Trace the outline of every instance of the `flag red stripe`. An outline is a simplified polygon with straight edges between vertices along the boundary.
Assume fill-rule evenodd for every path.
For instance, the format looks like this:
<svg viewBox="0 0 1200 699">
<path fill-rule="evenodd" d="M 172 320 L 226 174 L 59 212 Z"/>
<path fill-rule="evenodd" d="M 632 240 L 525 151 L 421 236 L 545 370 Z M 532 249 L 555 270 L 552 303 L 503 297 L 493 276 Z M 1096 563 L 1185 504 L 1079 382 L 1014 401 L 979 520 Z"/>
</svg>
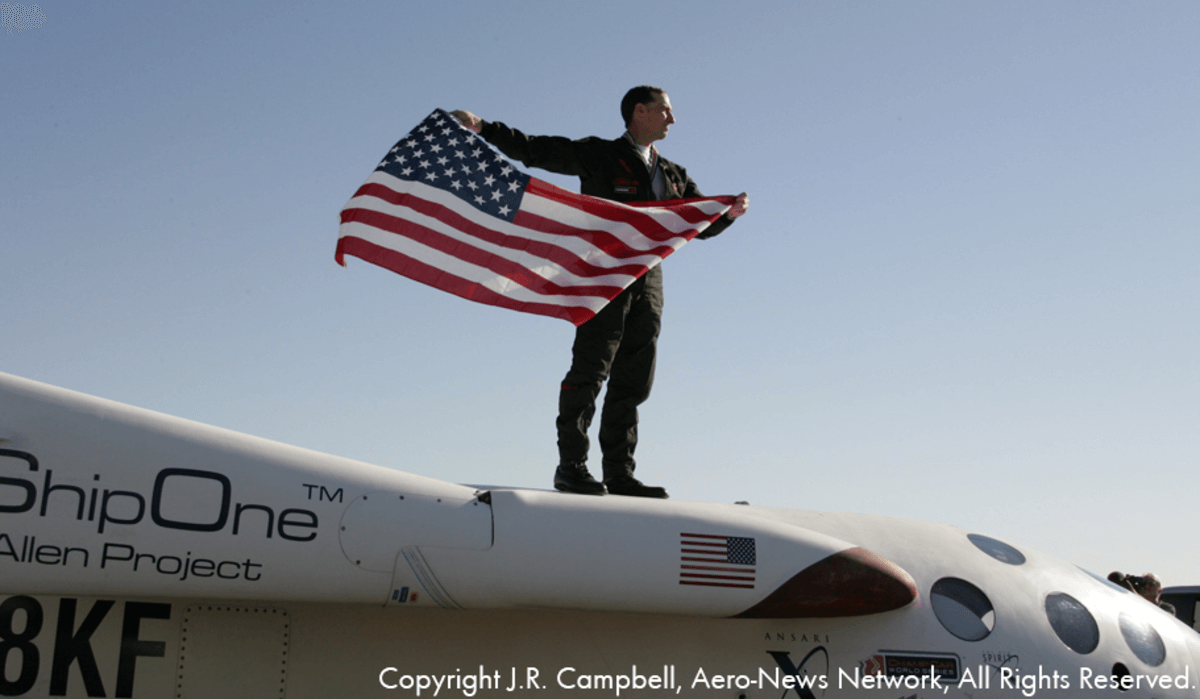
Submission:
<svg viewBox="0 0 1200 699">
<path fill-rule="evenodd" d="M 743 575 L 703 575 L 699 573 L 679 573 L 680 578 L 688 578 L 689 580 L 693 578 L 700 578 L 706 580 L 741 580 L 745 583 L 754 583 L 754 575 L 750 575 L 748 579 Z"/>
<path fill-rule="evenodd" d="M 693 534 L 687 533 L 681 533 L 681 537 L 685 537 L 706 538 L 713 539 L 726 540 L 729 538 L 727 536 L 715 535 Z"/>
<path fill-rule="evenodd" d="M 353 221 L 411 239 L 419 238 L 422 245 L 473 265 L 490 270 L 538 294 L 587 297 L 601 297 L 612 300 L 623 288 L 613 285 L 585 285 L 563 286 L 535 274 L 522 265 L 496 254 L 484 251 L 436 231 L 407 220 L 367 209 L 349 209 L 343 211 L 343 223 Z"/>
<path fill-rule="evenodd" d="M 706 570 L 743 573 L 753 572 L 752 568 L 748 570 L 744 568 L 733 568 L 714 566 L 707 566 L 687 565 L 681 565 L 681 569 L 696 570 Z"/>
<path fill-rule="evenodd" d="M 739 588 L 754 589 L 754 584 L 744 584 L 724 583 L 689 580 L 680 580 L 678 584 L 686 585 Z"/>
<path fill-rule="evenodd" d="M 736 202 L 736 197 L 728 195 L 718 195 L 693 198 L 684 198 L 668 200 L 636 201 L 626 202 L 622 202 L 622 205 L 637 208 L 650 208 L 667 205 L 676 205 L 709 202 L 714 201 L 731 208 Z M 705 216 L 710 218 L 706 213 Z"/>
<path fill-rule="evenodd" d="M 338 239 L 337 255 L 349 254 L 432 287 L 472 300 L 513 310 L 561 318 L 578 325 L 595 315 L 590 309 L 583 307 L 568 307 L 555 304 L 523 302 L 501 295 L 477 283 L 467 280 L 421 262 L 396 251 L 378 246 L 358 238 L 347 236 Z"/>
<path fill-rule="evenodd" d="M 564 223 L 558 220 L 546 217 L 521 209 L 516 213 L 512 224 L 534 231 L 545 234 L 566 235 L 590 242 L 607 255 L 616 259 L 625 259 L 650 254 L 665 258 L 676 250 L 671 245 L 661 245 L 645 249 L 633 248 L 608 231 L 579 228 L 564 231 Z M 697 233 L 693 231 L 688 234 L 676 234 L 671 237 L 690 240 Z"/>
<path fill-rule="evenodd" d="M 634 215 L 627 206 L 569 191 L 533 178 L 527 186 L 526 193 L 544 198 L 609 221 L 627 223 L 648 238 L 660 241 L 683 237 L 689 240 L 696 235 L 697 231 L 676 232 L 668 229 L 650 215 Z M 694 224 L 714 218 L 694 207 L 682 206 L 671 210 L 689 224 Z M 668 200 L 651 202 L 655 206 L 679 204 L 679 200 Z"/>
<path fill-rule="evenodd" d="M 522 251 L 553 262 L 578 275 L 591 277 L 612 274 L 623 274 L 636 277 L 645 273 L 647 266 L 643 264 L 632 264 L 609 267 L 598 266 L 581 259 L 579 255 L 565 248 L 544 242 L 518 236 L 508 235 L 474 222 L 446 206 L 424 199 L 417 193 L 396 191 L 380 183 L 370 182 L 361 187 L 355 196 L 370 196 L 393 205 L 402 206 L 440 221 L 470 236 L 507 249 Z M 665 256 L 659 247 L 648 251 L 634 251 L 626 246 L 627 254 L 615 255 L 605 248 L 605 252 L 611 257 L 625 258 L 649 254 Z M 388 230 L 425 244 L 426 238 L 406 233 L 403 228 Z M 549 222 L 552 230 L 544 232 L 562 233 L 564 224 Z M 343 210 L 342 223 L 347 221 L 347 212 L 364 210 L 357 208 Z M 406 219 L 395 217 L 396 221 L 406 224 L 412 223 Z M 450 238 L 457 244 L 462 242 Z M 524 218 L 519 212 L 518 218 Z M 668 248 L 667 254 L 673 250 Z"/>
</svg>

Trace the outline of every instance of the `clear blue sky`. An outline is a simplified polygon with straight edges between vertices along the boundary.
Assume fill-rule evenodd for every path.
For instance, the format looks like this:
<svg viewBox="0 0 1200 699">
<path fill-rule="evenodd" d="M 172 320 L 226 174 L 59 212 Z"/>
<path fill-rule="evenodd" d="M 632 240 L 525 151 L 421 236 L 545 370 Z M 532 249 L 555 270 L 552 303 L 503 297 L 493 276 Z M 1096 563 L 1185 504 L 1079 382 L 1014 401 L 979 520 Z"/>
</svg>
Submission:
<svg viewBox="0 0 1200 699">
<path fill-rule="evenodd" d="M 466 303 L 351 258 L 346 270 L 333 263 L 339 211 L 391 144 L 435 107 L 467 109 L 533 133 L 617 136 L 620 96 L 635 83 L 665 86 L 680 120 L 660 147 L 710 194 L 751 192 L 751 211 L 723 236 L 689 245 L 665 263 L 667 305 L 655 394 L 643 410 L 639 475 L 682 499 L 886 514 L 945 522 L 1059 555 L 1098 573 L 1155 571 L 1168 584 L 1200 584 L 1194 537 L 1200 475 L 1200 5 L 1194 2 L 540 2 L 43 2 L 44 25 L 0 36 L 0 261 L 0 371 L 260 436 L 450 481 L 548 487 L 556 460 L 552 420 L 573 334 L 569 323 Z"/>
</svg>

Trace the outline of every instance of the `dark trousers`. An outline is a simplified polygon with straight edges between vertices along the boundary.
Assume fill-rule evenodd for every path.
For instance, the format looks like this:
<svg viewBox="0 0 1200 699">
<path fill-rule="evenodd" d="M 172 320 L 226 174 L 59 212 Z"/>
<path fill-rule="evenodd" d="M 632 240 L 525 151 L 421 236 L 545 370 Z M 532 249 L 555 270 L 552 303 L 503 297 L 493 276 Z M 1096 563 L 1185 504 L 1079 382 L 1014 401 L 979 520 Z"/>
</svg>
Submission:
<svg viewBox="0 0 1200 699">
<path fill-rule="evenodd" d="M 562 383 L 557 422 L 560 463 L 585 462 L 589 451 L 588 429 L 595 413 L 597 398 L 604 381 L 608 380 L 599 433 L 605 479 L 631 472 L 635 465 L 633 456 L 638 438 L 638 406 L 649 397 L 654 377 L 657 339 L 660 331 L 663 300 L 661 267 L 655 267 L 625 290 L 590 320 L 577 328 L 571 367 Z"/>
</svg>

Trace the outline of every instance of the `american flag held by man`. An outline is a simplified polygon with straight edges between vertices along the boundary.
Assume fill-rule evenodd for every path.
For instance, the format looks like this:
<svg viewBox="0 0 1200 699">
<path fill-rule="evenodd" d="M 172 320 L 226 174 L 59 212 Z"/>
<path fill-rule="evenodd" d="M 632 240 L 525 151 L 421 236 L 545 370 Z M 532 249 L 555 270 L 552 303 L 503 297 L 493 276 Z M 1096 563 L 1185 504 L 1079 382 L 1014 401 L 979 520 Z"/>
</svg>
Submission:
<svg viewBox="0 0 1200 699">
<path fill-rule="evenodd" d="M 643 86 L 630 89 L 620 105 L 627 131 L 617 139 L 532 136 L 461 110 L 449 115 L 439 109 L 397 144 L 343 210 L 336 259 L 352 255 L 464 298 L 516 310 L 567 319 L 577 326 L 571 368 L 561 386 L 557 424 L 560 461 L 554 480 L 556 489 L 577 493 L 667 498 L 665 488 L 644 485 L 633 476 L 639 406 L 650 395 L 662 302 L 661 261 L 692 238 L 714 237 L 748 210 L 748 195 L 703 197 L 683 168 L 659 156 L 652 143 L 665 137 L 675 120 L 668 96 L 661 88 Z M 603 455 L 604 483 L 595 480 L 587 470 L 588 430 L 603 381 L 609 380 L 599 435 Z M 581 193 L 572 193 L 526 175 L 479 141 L 480 137 L 508 156 L 529 166 L 580 177 Z"/>
</svg>

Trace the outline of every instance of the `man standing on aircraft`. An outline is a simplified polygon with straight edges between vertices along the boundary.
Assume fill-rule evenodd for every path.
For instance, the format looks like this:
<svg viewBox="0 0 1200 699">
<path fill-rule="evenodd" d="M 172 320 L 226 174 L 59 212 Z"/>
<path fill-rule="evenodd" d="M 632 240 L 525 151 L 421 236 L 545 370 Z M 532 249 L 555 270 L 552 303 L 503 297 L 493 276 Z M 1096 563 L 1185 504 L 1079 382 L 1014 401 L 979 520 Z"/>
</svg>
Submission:
<svg viewBox="0 0 1200 699">
<path fill-rule="evenodd" d="M 634 477 L 638 421 L 637 407 L 648 398 L 652 386 L 663 299 L 661 264 L 649 270 L 588 321 L 577 328 L 571 367 L 561 385 L 557 424 L 560 460 L 553 482 L 558 490 L 584 494 L 614 494 L 661 498 L 669 496 L 663 487 L 647 486 Z M 675 120 L 667 93 L 655 86 L 641 86 L 630 89 L 620 104 L 627 131 L 615 140 L 592 137 L 577 140 L 547 136 L 530 136 L 498 122 L 488 122 L 462 109 L 453 113 L 469 129 L 477 133 L 509 157 L 530 166 L 581 178 L 581 193 L 622 202 L 640 202 L 703 196 L 683 168 L 659 156 L 652 144 L 664 138 Z M 597 396 L 606 378 L 608 382 L 598 437 L 603 454 L 603 484 L 595 480 L 586 467 L 589 445 L 587 432 L 595 412 Z M 748 195 L 742 192 L 729 212 L 697 237 L 708 238 L 717 235 L 748 209 Z"/>
</svg>

